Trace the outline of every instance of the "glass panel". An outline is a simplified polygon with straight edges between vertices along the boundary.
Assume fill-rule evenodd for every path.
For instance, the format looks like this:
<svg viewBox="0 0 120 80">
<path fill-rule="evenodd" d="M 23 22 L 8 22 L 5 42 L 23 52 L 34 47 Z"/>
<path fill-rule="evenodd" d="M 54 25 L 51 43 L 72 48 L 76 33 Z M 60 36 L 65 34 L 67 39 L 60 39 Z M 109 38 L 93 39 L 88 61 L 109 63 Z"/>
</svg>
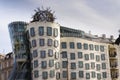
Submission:
<svg viewBox="0 0 120 80">
<path fill-rule="evenodd" d="M 59 52 L 55 52 L 55 58 L 58 59 L 59 57 Z"/>
<path fill-rule="evenodd" d="M 85 60 L 89 60 L 89 54 L 84 54 L 85 58 Z"/>
<path fill-rule="evenodd" d="M 44 35 L 44 27 L 42 26 L 40 27 L 39 28 L 39 34 L 40 36 Z"/>
<path fill-rule="evenodd" d="M 40 39 L 39 42 L 39 43 L 40 46 L 44 46 L 45 43 L 43 42 L 45 42 L 44 39 Z"/>
<path fill-rule="evenodd" d="M 83 58 L 83 56 L 82 52 L 78 52 L 78 58 Z"/>
<path fill-rule="evenodd" d="M 94 60 L 94 53 L 90 53 L 90 59 L 93 60 Z"/>
<path fill-rule="evenodd" d="M 82 44 L 81 43 L 77 43 L 77 47 L 78 49 L 82 49 Z"/>
<path fill-rule="evenodd" d="M 67 68 L 67 64 L 68 66 L 67 62 L 68 61 L 62 61 L 62 68 Z"/>
<path fill-rule="evenodd" d="M 48 43 L 47 41 L 48 46 L 52 46 L 52 39 L 48 39 Z"/>
<path fill-rule="evenodd" d="M 34 60 L 34 68 L 37 68 L 38 66 L 38 60 Z"/>
<path fill-rule="evenodd" d="M 48 36 L 52 36 L 52 28 L 51 27 L 47 27 L 47 34 Z"/>
<path fill-rule="evenodd" d="M 52 59 L 53 60 L 49 60 L 49 67 L 53 67 L 54 65 L 54 60 Z"/>
<path fill-rule="evenodd" d="M 71 79 L 76 79 L 76 72 L 71 72 Z"/>
<path fill-rule="evenodd" d="M 58 35 L 58 29 L 56 28 L 54 28 L 54 36 L 57 37 Z"/>
<path fill-rule="evenodd" d="M 95 50 L 98 51 L 99 51 L 99 45 L 95 45 Z"/>
<path fill-rule="evenodd" d="M 101 54 L 101 60 L 105 60 L 105 54 Z"/>
<path fill-rule="evenodd" d="M 41 52 L 40 50 L 40 54 L 41 58 L 45 58 L 46 56 L 46 51 L 42 50 Z"/>
<path fill-rule="evenodd" d="M 73 63 L 72 61 L 71 65 L 71 69 L 76 69 L 76 63 Z"/>
<path fill-rule="evenodd" d="M 90 68 L 89 63 L 85 63 L 85 69 L 88 70 Z"/>
<path fill-rule="evenodd" d="M 107 78 L 107 72 L 102 72 L 102 74 L 103 78 Z"/>
<path fill-rule="evenodd" d="M 83 71 L 79 71 L 79 77 L 82 78 L 84 77 L 84 72 Z"/>
<path fill-rule="evenodd" d="M 106 63 L 102 63 L 102 69 L 106 69 Z"/>
<path fill-rule="evenodd" d="M 89 44 L 89 46 L 90 50 L 94 50 L 93 44 Z"/>
<path fill-rule="evenodd" d="M 36 40 L 32 40 L 32 47 L 36 47 Z"/>
<path fill-rule="evenodd" d="M 62 54 L 62 58 L 67 58 L 67 51 L 63 51 L 61 54 Z"/>
<path fill-rule="evenodd" d="M 50 76 L 51 78 L 55 76 L 55 71 L 54 70 L 50 70 Z"/>
<path fill-rule="evenodd" d="M 48 77 L 48 72 L 42 72 L 42 77 L 43 79 L 47 79 Z"/>
<path fill-rule="evenodd" d="M 47 61 L 41 61 L 41 68 L 47 68 Z"/>
<path fill-rule="evenodd" d="M 31 37 L 35 36 L 35 32 L 34 28 L 30 28 L 30 33 Z"/>
<path fill-rule="evenodd" d="M 60 72 L 57 72 L 56 75 L 56 79 L 60 79 Z"/>
<path fill-rule="evenodd" d="M 33 56 L 34 58 L 38 56 L 37 50 L 33 50 Z"/>
<path fill-rule="evenodd" d="M 96 77 L 96 73 L 92 71 L 91 74 L 92 78 L 95 78 Z"/>
<path fill-rule="evenodd" d="M 54 47 L 58 47 L 58 41 L 56 39 L 54 42 Z"/>
<path fill-rule="evenodd" d="M 84 43 L 83 47 L 84 45 L 84 50 L 88 50 L 88 45 L 89 44 L 85 43 Z"/>
<path fill-rule="evenodd" d="M 103 52 L 104 52 L 104 46 L 100 46 L 100 51 Z"/>
<path fill-rule="evenodd" d="M 38 78 L 39 76 L 39 71 L 35 70 L 34 73 L 34 78 Z"/>
<path fill-rule="evenodd" d="M 83 68 L 83 61 L 79 61 L 78 63 L 78 67 L 81 68 Z"/>
<path fill-rule="evenodd" d="M 68 48 L 67 47 L 67 46 L 66 42 L 62 42 L 61 44 L 61 48 L 64 49 Z"/>
<path fill-rule="evenodd" d="M 63 71 L 63 72 L 62 75 L 63 73 L 63 78 L 67 78 L 67 71 Z"/>
<path fill-rule="evenodd" d="M 75 53 L 70 53 L 70 56 L 71 60 L 75 60 Z"/>
<path fill-rule="evenodd" d="M 48 52 L 48 56 L 51 57 L 53 56 L 53 50 L 49 49 Z"/>
<path fill-rule="evenodd" d="M 70 42 L 70 48 L 73 49 L 74 49 L 74 42 Z"/>
<path fill-rule="evenodd" d="M 86 79 L 90 79 L 90 74 L 88 73 L 86 73 Z"/>
</svg>

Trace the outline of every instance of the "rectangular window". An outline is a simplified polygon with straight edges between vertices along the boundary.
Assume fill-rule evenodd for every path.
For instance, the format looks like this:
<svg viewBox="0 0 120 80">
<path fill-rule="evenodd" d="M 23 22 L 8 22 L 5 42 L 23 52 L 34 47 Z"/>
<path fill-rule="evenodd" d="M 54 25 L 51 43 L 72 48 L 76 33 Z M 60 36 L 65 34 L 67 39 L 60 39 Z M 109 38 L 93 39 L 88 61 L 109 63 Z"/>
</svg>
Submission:
<svg viewBox="0 0 120 80">
<path fill-rule="evenodd" d="M 97 79 L 100 80 L 101 78 L 101 74 L 99 73 L 97 73 Z"/>
<path fill-rule="evenodd" d="M 58 62 L 55 63 L 55 68 L 58 69 L 60 68 L 60 63 Z"/>
<path fill-rule="evenodd" d="M 58 29 L 56 28 L 54 28 L 54 36 L 57 37 L 58 35 Z"/>
<path fill-rule="evenodd" d="M 62 42 L 61 45 L 61 46 L 62 49 L 66 49 L 67 47 L 67 43 L 66 42 Z"/>
<path fill-rule="evenodd" d="M 62 78 L 67 78 L 67 71 L 63 71 L 62 76 L 64 77 Z"/>
<path fill-rule="evenodd" d="M 45 58 L 46 56 L 46 51 L 42 50 L 41 52 L 40 50 L 40 54 L 41 58 Z"/>
<path fill-rule="evenodd" d="M 96 72 L 92 71 L 91 74 L 92 78 L 95 78 L 96 76 Z"/>
<path fill-rule="evenodd" d="M 59 52 L 55 52 L 55 59 L 58 59 L 59 57 Z"/>
<path fill-rule="evenodd" d="M 48 51 L 48 56 L 51 57 L 53 56 L 53 51 L 54 50 L 50 49 Z"/>
<path fill-rule="evenodd" d="M 89 63 L 85 63 L 85 68 L 86 70 L 90 69 Z"/>
<path fill-rule="evenodd" d="M 38 78 L 39 76 L 39 71 L 35 70 L 34 73 L 34 78 Z"/>
<path fill-rule="evenodd" d="M 95 51 L 99 51 L 99 45 L 95 45 Z"/>
<path fill-rule="evenodd" d="M 48 43 L 47 41 L 48 46 L 52 46 L 52 39 L 48 39 Z"/>
<path fill-rule="evenodd" d="M 50 70 L 50 76 L 52 79 L 55 75 L 55 71 L 54 70 Z"/>
<path fill-rule="evenodd" d="M 107 72 L 102 72 L 102 74 L 103 78 L 107 78 Z"/>
<path fill-rule="evenodd" d="M 84 78 L 84 72 L 83 71 L 79 71 L 79 76 L 80 78 Z"/>
<path fill-rule="evenodd" d="M 63 58 L 67 58 L 67 51 L 63 51 L 62 53 L 61 51 L 62 57 Z"/>
<path fill-rule="evenodd" d="M 83 58 L 83 56 L 82 52 L 78 52 L 78 58 Z"/>
<path fill-rule="evenodd" d="M 42 72 L 42 79 L 48 79 L 48 72 Z"/>
<path fill-rule="evenodd" d="M 54 42 L 54 47 L 58 47 L 59 43 L 56 39 Z"/>
<path fill-rule="evenodd" d="M 94 60 L 94 53 L 90 53 L 90 59 L 93 60 Z"/>
<path fill-rule="evenodd" d="M 83 68 L 83 61 L 78 61 L 78 66 L 79 68 Z"/>
<path fill-rule="evenodd" d="M 42 36 L 44 35 L 44 27 L 42 26 L 40 27 L 39 28 L 39 35 Z"/>
<path fill-rule="evenodd" d="M 98 55 L 96 55 L 96 61 L 100 61 L 100 56 Z"/>
<path fill-rule="evenodd" d="M 102 69 L 106 69 L 106 63 L 102 63 Z"/>
<path fill-rule="evenodd" d="M 103 52 L 104 52 L 104 46 L 100 46 L 100 51 Z"/>
<path fill-rule="evenodd" d="M 44 46 L 45 42 L 44 39 L 39 39 L 39 44 L 40 46 Z"/>
<path fill-rule="evenodd" d="M 70 53 L 70 56 L 71 60 L 75 60 L 75 53 Z"/>
<path fill-rule="evenodd" d="M 41 61 L 41 68 L 47 68 L 47 61 Z"/>
<path fill-rule="evenodd" d="M 71 72 L 71 79 L 76 79 L 76 72 Z"/>
<path fill-rule="evenodd" d="M 38 66 L 38 60 L 34 60 L 34 68 L 37 68 Z"/>
<path fill-rule="evenodd" d="M 52 59 L 50 60 L 49 61 L 49 67 L 53 67 L 54 65 L 54 60 Z"/>
<path fill-rule="evenodd" d="M 33 56 L 34 58 L 38 56 L 37 50 L 33 50 Z"/>
<path fill-rule="evenodd" d="M 35 36 L 35 31 L 33 27 L 31 28 L 30 29 L 30 33 L 31 37 Z"/>
<path fill-rule="evenodd" d="M 68 66 L 67 62 L 68 61 L 62 61 L 62 68 L 67 68 L 67 64 Z"/>
<path fill-rule="evenodd" d="M 51 27 L 47 27 L 47 36 L 52 36 L 52 28 Z"/>
<path fill-rule="evenodd" d="M 88 45 L 89 44 L 85 43 L 84 43 L 83 47 L 84 45 L 84 50 L 88 50 Z"/>
<path fill-rule="evenodd" d="M 56 72 L 56 79 L 60 79 L 60 73 L 58 72 Z"/>
<path fill-rule="evenodd" d="M 85 60 L 89 60 L 89 54 L 84 54 Z"/>
<path fill-rule="evenodd" d="M 93 44 L 89 44 L 89 48 L 90 50 L 94 50 Z"/>
<path fill-rule="evenodd" d="M 91 69 L 95 69 L 95 62 L 91 62 Z"/>
<path fill-rule="evenodd" d="M 101 54 L 101 60 L 105 60 L 105 54 Z"/>
<path fill-rule="evenodd" d="M 82 44 L 81 43 L 77 43 L 77 47 L 78 49 L 82 49 Z"/>
<path fill-rule="evenodd" d="M 86 73 L 86 79 L 90 79 L 90 73 Z"/>
<path fill-rule="evenodd" d="M 32 47 L 36 47 L 36 40 L 32 40 Z"/>
<path fill-rule="evenodd" d="M 99 72 L 100 68 L 100 64 L 96 64 L 96 70 L 98 70 Z"/>
<path fill-rule="evenodd" d="M 71 65 L 71 69 L 76 69 L 76 63 L 73 63 L 72 61 Z"/>
<path fill-rule="evenodd" d="M 70 49 L 74 49 L 74 42 L 70 42 Z"/>
</svg>

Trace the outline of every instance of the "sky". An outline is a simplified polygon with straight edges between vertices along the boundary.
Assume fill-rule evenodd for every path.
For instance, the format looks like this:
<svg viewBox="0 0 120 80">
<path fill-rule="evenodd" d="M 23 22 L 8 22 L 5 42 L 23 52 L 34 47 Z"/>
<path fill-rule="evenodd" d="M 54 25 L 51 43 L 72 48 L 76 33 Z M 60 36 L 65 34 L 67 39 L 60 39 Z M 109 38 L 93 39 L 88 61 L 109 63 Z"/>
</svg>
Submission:
<svg viewBox="0 0 120 80">
<path fill-rule="evenodd" d="M 56 21 L 54 22 L 58 22 L 60 25 L 81 30 L 82 30 L 88 33 L 90 30 L 91 34 L 102 36 L 100 35 L 105 34 L 108 38 L 110 35 L 114 35 L 115 38 L 117 38 L 119 34 L 118 30 L 120 29 L 120 0 L 0 0 L 0 53 L 7 53 L 12 51 L 12 48 L 10 39 L 9 35 L 8 24 L 15 21 L 22 21 L 29 22 L 32 20 L 31 16 L 35 13 L 34 11 L 35 9 L 43 6 L 45 8 L 50 7 L 51 9 L 51 10 L 55 11 Z"/>
</svg>

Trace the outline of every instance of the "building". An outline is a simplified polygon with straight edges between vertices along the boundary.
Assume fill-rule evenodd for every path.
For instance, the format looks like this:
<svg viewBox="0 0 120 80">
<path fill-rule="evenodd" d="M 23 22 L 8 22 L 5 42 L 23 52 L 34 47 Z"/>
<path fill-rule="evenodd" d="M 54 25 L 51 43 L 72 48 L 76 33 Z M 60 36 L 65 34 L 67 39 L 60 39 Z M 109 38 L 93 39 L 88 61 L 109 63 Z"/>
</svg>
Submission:
<svg viewBox="0 0 120 80">
<path fill-rule="evenodd" d="M 8 80 L 8 76 L 9 78 L 11 71 L 12 73 L 13 63 L 13 56 L 12 52 L 10 53 L 9 53 L 4 56 L 1 55 L 0 64 L 1 62 L 0 67 L 0 80 Z"/>
<path fill-rule="evenodd" d="M 53 14 L 49 9 L 45 10 L 41 10 L 39 8 L 33 16 L 33 20 L 29 23 L 25 23 L 26 24 L 21 27 L 22 26 L 18 26 L 24 23 L 23 22 L 14 22 L 10 23 L 9 28 L 13 50 L 15 54 L 15 60 L 19 66 L 14 66 L 18 69 L 12 72 L 15 73 L 10 75 L 13 76 L 8 79 L 10 80 L 14 80 L 14 79 L 18 80 L 20 79 L 24 80 L 26 77 L 24 76 L 23 78 L 23 74 L 25 75 L 30 72 L 30 71 L 25 73 L 24 72 L 25 71 L 31 70 L 31 76 L 32 77 L 28 79 L 35 80 L 108 80 L 119 79 L 118 75 L 120 71 L 119 70 L 120 68 L 115 66 L 118 64 L 119 66 L 119 58 L 115 56 L 116 57 L 111 57 L 111 55 L 114 56 L 114 54 L 112 53 L 118 54 L 120 50 L 119 46 L 113 44 L 115 41 L 112 35 L 110 38 L 106 38 L 104 34 L 102 37 L 100 37 L 83 32 L 85 31 L 73 29 L 61 26 L 58 23 L 54 22 L 55 18 Z M 22 68 L 21 68 L 24 64 L 30 66 Z M 15 75 L 16 72 L 21 72 L 19 73 Z M 16 75 L 21 77 L 16 77 Z M 22 27 L 22 31 L 21 33 L 21 29 Z M 27 62 L 29 63 L 24 63 Z"/>
</svg>

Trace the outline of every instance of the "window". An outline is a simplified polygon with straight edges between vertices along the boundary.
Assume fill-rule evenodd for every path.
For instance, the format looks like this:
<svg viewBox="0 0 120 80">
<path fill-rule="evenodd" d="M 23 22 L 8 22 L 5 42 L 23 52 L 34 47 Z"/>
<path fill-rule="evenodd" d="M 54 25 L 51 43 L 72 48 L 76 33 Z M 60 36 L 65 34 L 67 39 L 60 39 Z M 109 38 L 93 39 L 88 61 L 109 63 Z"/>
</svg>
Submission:
<svg viewBox="0 0 120 80">
<path fill-rule="evenodd" d="M 96 72 L 92 71 L 91 74 L 92 78 L 95 78 L 96 76 Z"/>
<path fill-rule="evenodd" d="M 34 68 L 38 67 L 38 60 L 34 60 Z"/>
<path fill-rule="evenodd" d="M 47 27 L 47 36 L 52 36 L 52 28 L 51 27 Z"/>
<path fill-rule="evenodd" d="M 82 44 L 81 43 L 77 43 L 77 47 L 78 49 L 82 49 Z"/>
<path fill-rule="evenodd" d="M 83 58 L 83 56 L 82 52 L 78 52 L 78 58 Z"/>
<path fill-rule="evenodd" d="M 102 69 L 106 69 L 106 63 L 102 63 Z"/>
<path fill-rule="evenodd" d="M 85 60 L 89 60 L 89 54 L 84 54 L 85 58 Z"/>
<path fill-rule="evenodd" d="M 64 77 L 62 78 L 67 78 L 67 71 L 63 71 L 62 76 Z"/>
<path fill-rule="evenodd" d="M 96 64 L 96 70 L 100 70 L 100 64 Z"/>
<path fill-rule="evenodd" d="M 53 60 L 49 60 L 49 67 L 53 67 L 54 65 L 54 60 L 52 59 Z"/>
<path fill-rule="evenodd" d="M 56 28 L 54 28 L 54 36 L 57 37 L 58 35 L 58 29 Z"/>
<path fill-rule="evenodd" d="M 86 79 L 90 79 L 90 73 L 86 73 Z"/>
<path fill-rule="evenodd" d="M 48 79 L 48 72 L 42 72 L 42 78 L 44 79 Z"/>
<path fill-rule="evenodd" d="M 94 60 L 94 53 L 90 53 L 90 59 L 93 60 Z"/>
<path fill-rule="evenodd" d="M 41 68 L 47 68 L 47 61 L 41 61 Z"/>
<path fill-rule="evenodd" d="M 84 50 L 88 50 L 88 44 L 86 43 L 84 43 Z"/>
<path fill-rule="evenodd" d="M 96 61 L 100 61 L 100 56 L 98 55 L 96 55 Z"/>
<path fill-rule="evenodd" d="M 93 44 L 89 44 L 89 48 L 90 50 L 94 50 Z"/>
<path fill-rule="evenodd" d="M 61 68 L 60 67 L 60 63 L 58 62 L 56 62 L 55 67 L 57 69 Z"/>
<path fill-rule="evenodd" d="M 39 71 L 35 70 L 34 73 L 34 78 L 38 78 L 39 76 Z"/>
<path fill-rule="evenodd" d="M 71 69 L 76 69 L 76 63 L 73 63 L 72 61 L 71 65 Z"/>
<path fill-rule="evenodd" d="M 40 46 L 44 46 L 45 42 L 44 43 L 44 39 L 39 39 L 39 44 Z"/>
<path fill-rule="evenodd" d="M 95 62 L 91 62 L 91 69 L 95 69 Z"/>
<path fill-rule="evenodd" d="M 100 51 L 103 52 L 104 52 L 104 46 L 100 46 Z"/>
<path fill-rule="evenodd" d="M 85 69 L 88 70 L 90 68 L 89 63 L 85 63 Z"/>
<path fill-rule="evenodd" d="M 48 56 L 51 57 L 53 56 L 53 50 L 49 49 L 48 52 Z"/>
<path fill-rule="evenodd" d="M 47 41 L 48 46 L 52 46 L 52 39 L 48 39 L 48 43 Z"/>
<path fill-rule="evenodd" d="M 44 50 L 40 51 L 40 54 L 41 58 L 45 58 L 46 56 L 46 52 L 47 51 Z"/>
<path fill-rule="evenodd" d="M 105 60 L 105 54 L 101 54 L 101 60 Z"/>
<path fill-rule="evenodd" d="M 44 35 L 44 27 L 42 26 L 40 27 L 39 28 L 39 35 L 42 36 Z"/>
<path fill-rule="evenodd" d="M 67 62 L 68 61 L 62 61 L 62 68 L 67 68 L 67 64 L 68 66 Z"/>
<path fill-rule="evenodd" d="M 74 42 L 70 42 L 70 48 L 73 49 L 74 49 Z"/>
<path fill-rule="evenodd" d="M 70 56 L 71 60 L 75 60 L 75 53 L 70 53 Z"/>
<path fill-rule="evenodd" d="M 51 78 L 55 76 L 55 71 L 54 70 L 50 70 L 50 76 Z"/>
<path fill-rule="evenodd" d="M 79 71 L 79 77 L 82 78 L 84 77 L 84 72 L 83 71 Z"/>
<path fill-rule="evenodd" d="M 35 36 L 35 31 L 33 27 L 31 28 L 30 29 L 30 33 L 31 37 Z"/>
<path fill-rule="evenodd" d="M 36 40 L 32 40 L 32 47 L 36 47 Z"/>
<path fill-rule="evenodd" d="M 79 68 L 83 68 L 83 61 L 78 61 L 78 66 Z"/>
<path fill-rule="evenodd" d="M 54 42 L 54 47 L 58 47 L 58 41 L 56 39 Z"/>
<path fill-rule="evenodd" d="M 60 79 L 60 72 L 56 72 L 56 79 Z"/>
<path fill-rule="evenodd" d="M 33 56 L 34 58 L 38 56 L 37 50 L 33 50 Z"/>
<path fill-rule="evenodd" d="M 71 72 L 71 79 L 76 79 L 76 72 Z"/>
<path fill-rule="evenodd" d="M 107 78 L 107 72 L 102 72 L 102 74 L 103 78 Z"/>
<path fill-rule="evenodd" d="M 101 74 L 99 73 L 97 73 L 97 79 L 101 80 L 99 79 L 101 79 Z"/>
<path fill-rule="evenodd" d="M 95 45 L 95 50 L 98 51 L 99 51 L 99 46 L 97 45 Z"/>
<path fill-rule="evenodd" d="M 55 52 L 55 59 L 58 59 L 59 57 L 59 52 Z"/>
<path fill-rule="evenodd" d="M 62 42 L 61 45 L 62 50 L 63 49 L 67 48 L 67 46 L 66 42 Z"/>
<path fill-rule="evenodd" d="M 62 58 L 67 58 L 67 51 L 63 51 L 61 54 L 62 54 Z"/>
</svg>

